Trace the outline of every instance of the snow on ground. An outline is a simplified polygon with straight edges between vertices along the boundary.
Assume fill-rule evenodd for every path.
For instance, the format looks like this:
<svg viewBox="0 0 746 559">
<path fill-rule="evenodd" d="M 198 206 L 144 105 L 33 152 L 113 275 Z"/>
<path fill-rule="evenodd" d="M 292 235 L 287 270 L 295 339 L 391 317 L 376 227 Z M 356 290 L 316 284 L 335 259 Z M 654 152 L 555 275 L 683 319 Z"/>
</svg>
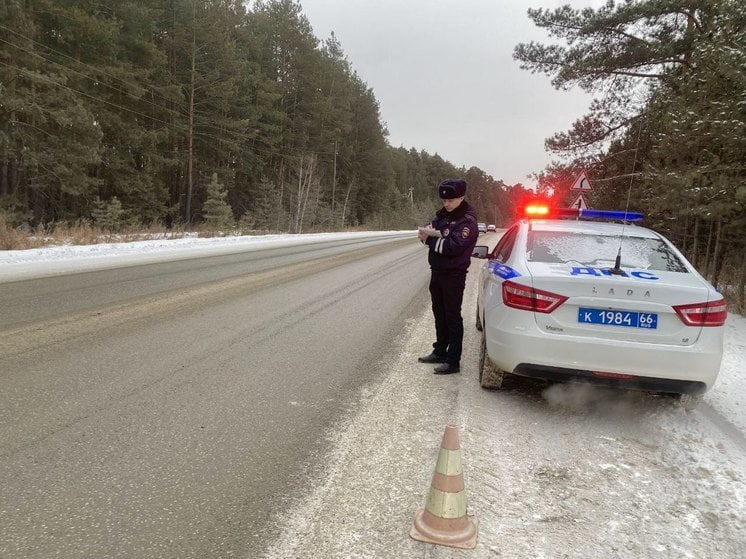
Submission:
<svg viewBox="0 0 746 559">
<path fill-rule="evenodd" d="M 23 250 L 10 250 L 0 251 L 0 282 L 10 281 L 82 271 L 125 266 L 165 260 L 173 260 L 223 254 L 247 250 L 255 250 L 311 243 L 326 240 L 352 239 L 364 237 L 386 236 L 408 232 L 385 232 L 360 232 L 305 234 L 284 234 L 199 238 L 196 233 L 177 239 L 162 239 L 117 243 L 104 243 L 92 245 L 65 245 Z M 413 239 L 417 233 L 411 232 Z"/>
<path fill-rule="evenodd" d="M 397 349 L 380 363 L 386 373 L 363 393 L 354 413 L 335 432 L 326 434 L 329 453 L 325 480 L 309 480 L 309 498 L 277 520 L 284 535 L 270 545 L 267 558 L 429 557 L 590 558 L 686 558 L 735 559 L 746 555 L 746 318 L 730 314 L 725 331 L 725 351 L 719 379 L 700 407 L 690 413 L 646 395 L 580 386 L 527 387 L 499 394 L 479 389 L 475 359 L 462 361 L 462 374 L 435 378 L 426 365 L 416 363 L 416 356 L 428 351 L 432 327 L 428 309 L 403 332 Z M 351 238 L 392 233 L 297 235 L 169 240 L 0 252 L 0 289 L 5 281 L 132 264 L 283 246 L 326 239 Z M 460 427 L 469 510 L 481 520 L 476 551 L 464 552 L 418 543 L 407 537 L 414 513 L 424 504 L 445 422 L 454 422 Z M 478 339 L 472 323 L 477 274 L 471 272 L 465 296 L 465 355 L 477 355 Z"/>
<path fill-rule="evenodd" d="M 729 314 L 726 324 L 724 354 L 720 374 L 712 390 L 705 395 L 704 400 L 736 426 L 742 434 L 746 435 L 746 318 L 733 314 Z"/>
</svg>

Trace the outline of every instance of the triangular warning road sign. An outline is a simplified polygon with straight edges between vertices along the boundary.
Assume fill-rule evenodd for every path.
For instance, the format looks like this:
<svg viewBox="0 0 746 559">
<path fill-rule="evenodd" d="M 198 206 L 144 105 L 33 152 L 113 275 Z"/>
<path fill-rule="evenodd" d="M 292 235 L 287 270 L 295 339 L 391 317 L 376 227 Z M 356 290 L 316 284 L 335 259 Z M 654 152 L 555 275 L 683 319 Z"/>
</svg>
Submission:
<svg viewBox="0 0 746 559">
<path fill-rule="evenodd" d="M 582 192 L 580 192 L 573 201 L 568 207 L 570 208 L 583 210 L 589 208 Z"/>
<path fill-rule="evenodd" d="M 585 171 L 582 171 L 576 179 L 571 188 L 571 190 L 589 191 L 593 190 L 591 184 Z"/>
</svg>

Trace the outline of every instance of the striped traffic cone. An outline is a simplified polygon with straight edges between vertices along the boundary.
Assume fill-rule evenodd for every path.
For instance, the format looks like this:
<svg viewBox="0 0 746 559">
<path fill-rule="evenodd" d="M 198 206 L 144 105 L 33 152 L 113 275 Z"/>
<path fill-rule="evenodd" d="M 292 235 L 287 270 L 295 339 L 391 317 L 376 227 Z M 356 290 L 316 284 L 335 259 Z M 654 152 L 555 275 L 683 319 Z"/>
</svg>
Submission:
<svg viewBox="0 0 746 559">
<path fill-rule="evenodd" d="M 473 549 L 476 545 L 478 526 L 478 520 L 467 513 L 459 439 L 457 426 L 448 423 L 443 437 L 425 508 L 416 513 L 410 534 L 413 539 L 429 543 L 465 549 Z"/>
</svg>

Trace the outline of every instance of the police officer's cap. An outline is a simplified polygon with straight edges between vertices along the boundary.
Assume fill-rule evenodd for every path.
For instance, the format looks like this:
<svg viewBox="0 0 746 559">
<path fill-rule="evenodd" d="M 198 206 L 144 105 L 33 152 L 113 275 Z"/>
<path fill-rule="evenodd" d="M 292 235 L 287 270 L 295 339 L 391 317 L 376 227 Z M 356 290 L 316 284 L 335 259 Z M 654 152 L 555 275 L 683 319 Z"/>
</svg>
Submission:
<svg viewBox="0 0 746 559">
<path fill-rule="evenodd" d="M 441 199 L 451 199 L 465 197 L 467 184 L 463 179 L 446 179 L 439 184 L 438 189 L 438 194 Z"/>
</svg>

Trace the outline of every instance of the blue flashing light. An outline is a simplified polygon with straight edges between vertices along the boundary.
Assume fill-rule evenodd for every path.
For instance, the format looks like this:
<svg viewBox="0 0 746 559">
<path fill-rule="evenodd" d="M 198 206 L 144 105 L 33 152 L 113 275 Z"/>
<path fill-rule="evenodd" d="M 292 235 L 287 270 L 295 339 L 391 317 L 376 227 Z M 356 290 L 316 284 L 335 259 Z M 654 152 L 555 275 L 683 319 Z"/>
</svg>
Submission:
<svg viewBox="0 0 746 559">
<path fill-rule="evenodd" d="M 584 209 L 579 209 L 579 217 L 584 218 L 614 219 L 628 221 L 640 221 L 644 219 L 644 214 L 637 212 L 631 212 L 608 210 Z"/>
<path fill-rule="evenodd" d="M 565 217 L 571 217 L 591 219 L 607 219 L 627 221 L 631 222 L 636 221 L 640 221 L 644 219 L 644 214 L 637 212 L 631 212 L 619 210 L 578 209 L 576 208 L 558 208 L 553 213 L 558 216 Z"/>
</svg>

